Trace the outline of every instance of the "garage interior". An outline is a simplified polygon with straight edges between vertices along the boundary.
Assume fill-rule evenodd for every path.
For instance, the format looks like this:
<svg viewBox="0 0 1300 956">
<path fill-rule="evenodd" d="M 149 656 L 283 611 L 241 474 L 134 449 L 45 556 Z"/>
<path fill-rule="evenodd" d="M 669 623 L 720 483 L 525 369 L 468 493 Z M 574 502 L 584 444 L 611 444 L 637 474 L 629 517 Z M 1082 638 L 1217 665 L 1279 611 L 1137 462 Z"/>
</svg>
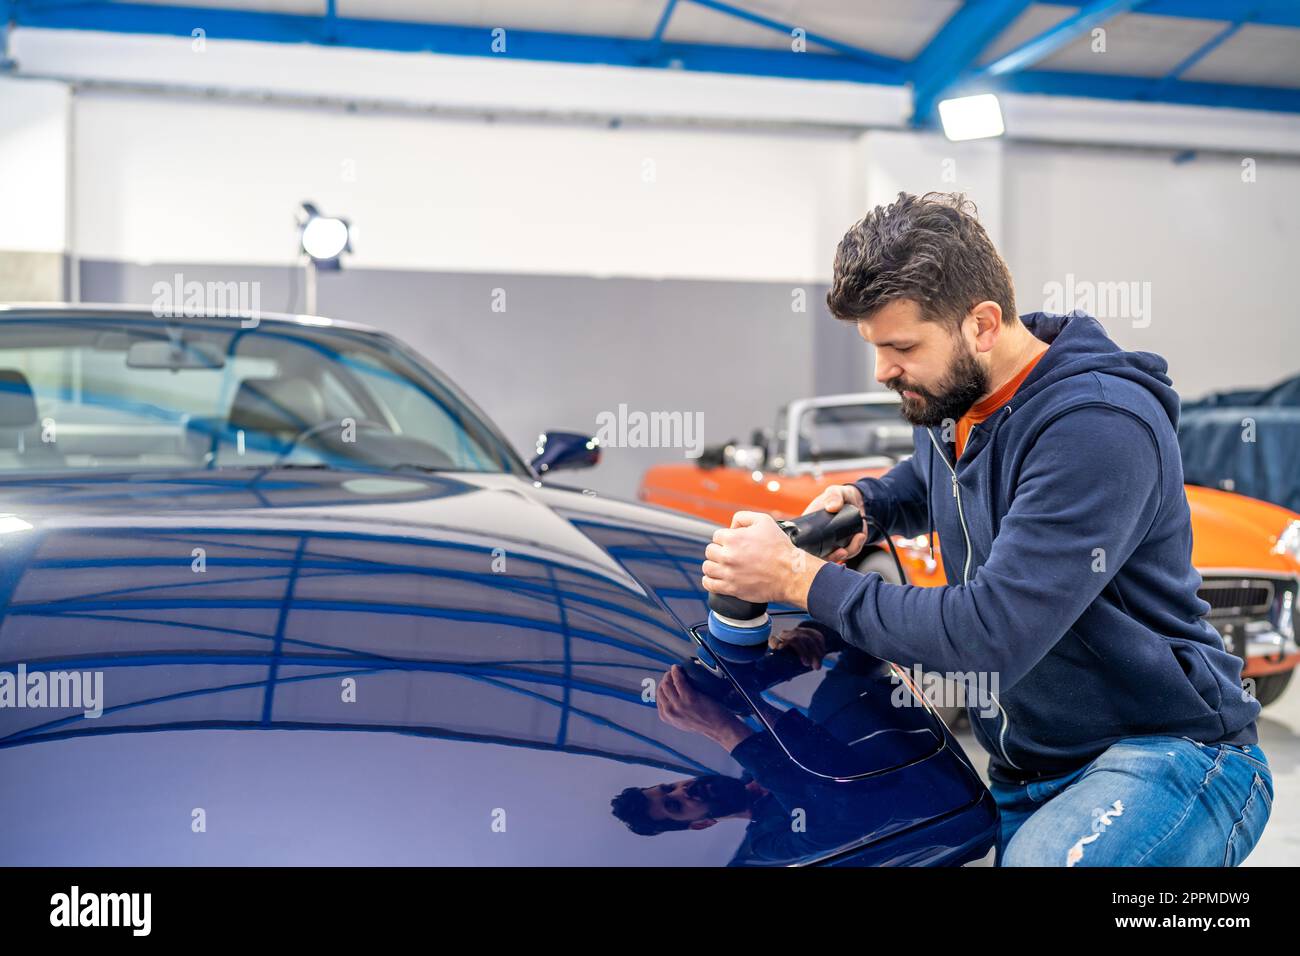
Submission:
<svg viewBox="0 0 1300 956">
<path fill-rule="evenodd" d="M 1300 375 L 1300 316 L 1293 282 L 1300 235 L 1300 6 L 1285 0 L 1110 0 L 1095 3 L 932 0 L 618 0 L 543 4 L 521 0 L 194 0 L 190 4 L 0 1 L 0 302 L 153 303 L 195 287 L 228 290 L 236 307 L 355 321 L 398 336 L 454 380 L 526 457 L 546 430 L 592 433 L 621 408 L 699 418 L 703 433 L 693 449 L 605 441 L 599 465 L 572 478 L 597 495 L 636 501 L 648 468 L 747 443 L 796 399 L 879 391 L 871 348 L 825 308 L 836 246 L 847 227 L 900 192 L 964 192 L 1015 276 L 1018 311 L 1089 312 L 1123 348 L 1163 355 L 1183 402 L 1238 406 L 1215 396 L 1266 391 Z M 1272 817 L 1247 867 L 1300 863 L 1300 691 L 1292 687 L 1260 714 L 1258 729 L 1277 786 Z M 951 140 L 939 105 L 991 92 L 1002 133 Z M 303 251 L 304 206 L 347 222 L 347 248 L 319 269 Z M 1300 450 L 1290 430 L 1270 479 L 1250 493 L 1300 511 Z M 983 774 L 986 754 L 966 725 L 956 735 Z M 1196 480 L 1222 490 L 1249 490 L 1227 472 Z"/>
</svg>

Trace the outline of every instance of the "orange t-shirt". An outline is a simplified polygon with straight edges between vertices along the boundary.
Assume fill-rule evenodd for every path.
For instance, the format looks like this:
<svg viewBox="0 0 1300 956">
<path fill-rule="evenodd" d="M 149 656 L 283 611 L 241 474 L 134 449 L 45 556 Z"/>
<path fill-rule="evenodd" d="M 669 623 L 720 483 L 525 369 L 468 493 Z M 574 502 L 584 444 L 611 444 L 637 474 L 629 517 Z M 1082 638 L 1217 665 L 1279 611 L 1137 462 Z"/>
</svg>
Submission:
<svg viewBox="0 0 1300 956">
<path fill-rule="evenodd" d="M 989 397 L 977 403 L 963 416 L 957 422 L 955 439 L 956 455 L 960 458 L 970 431 L 973 426 L 984 421 L 1009 401 L 1023 381 L 1027 378 L 1047 350 L 1044 350 L 1028 362 L 1016 375 Z"/>
</svg>

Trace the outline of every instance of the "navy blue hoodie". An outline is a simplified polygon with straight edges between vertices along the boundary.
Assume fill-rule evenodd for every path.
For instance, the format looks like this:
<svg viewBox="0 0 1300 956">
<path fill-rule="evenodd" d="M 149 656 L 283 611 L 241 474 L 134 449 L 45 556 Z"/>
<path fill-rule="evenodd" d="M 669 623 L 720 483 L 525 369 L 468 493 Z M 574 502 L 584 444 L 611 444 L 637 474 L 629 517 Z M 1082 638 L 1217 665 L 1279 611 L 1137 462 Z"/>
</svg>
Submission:
<svg viewBox="0 0 1300 956">
<path fill-rule="evenodd" d="M 908 668 L 956 674 L 996 674 L 995 707 L 966 698 L 975 736 L 991 754 L 990 775 L 1001 780 L 1025 780 L 1077 770 L 1123 736 L 1170 734 L 1210 743 L 1254 744 L 1259 703 L 1242 691 L 1240 659 L 1226 651 L 1219 633 L 1202 618 L 1210 606 L 1196 595 L 1202 579 L 1191 563 L 1192 533 L 1176 430 L 1180 404 L 1161 356 L 1121 350 L 1094 318 L 1077 312 L 1065 316 L 1034 313 L 1020 317 L 1033 334 L 1050 346 L 1007 404 L 971 430 L 960 462 L 940 429 L 915 428 L 915 453 L 880 478 L 859 479 L 868 514 L 892 533 L 912 537 L 938 530 L 947 587 L 888 585 L 880 576 L 829 563 L 817 573 L 808 596 L 808 612 L 858 648 Z"/>
</svg>

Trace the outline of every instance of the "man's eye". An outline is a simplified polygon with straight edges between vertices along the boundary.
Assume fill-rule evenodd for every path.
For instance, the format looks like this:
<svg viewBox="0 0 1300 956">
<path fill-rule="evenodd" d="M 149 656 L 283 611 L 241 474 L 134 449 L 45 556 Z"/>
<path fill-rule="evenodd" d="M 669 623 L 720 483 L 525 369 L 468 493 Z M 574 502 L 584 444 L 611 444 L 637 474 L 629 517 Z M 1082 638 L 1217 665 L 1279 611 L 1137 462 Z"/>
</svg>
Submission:
<svg viewBox="0 0 1300 956">
<path fill-rule="evenodd" d="M 908 352 L 912 350 L 915 346 L 904 347 L 894 349 L 899 352 Z"/>
<path fill-rule="evenodd" d="M 677 813 L 681 812 L 681 805 L 679 801 L 674 798 L 669 799 L 664 801 L 664 806 L 667 811 L 671 813 Z"/>
</svg>

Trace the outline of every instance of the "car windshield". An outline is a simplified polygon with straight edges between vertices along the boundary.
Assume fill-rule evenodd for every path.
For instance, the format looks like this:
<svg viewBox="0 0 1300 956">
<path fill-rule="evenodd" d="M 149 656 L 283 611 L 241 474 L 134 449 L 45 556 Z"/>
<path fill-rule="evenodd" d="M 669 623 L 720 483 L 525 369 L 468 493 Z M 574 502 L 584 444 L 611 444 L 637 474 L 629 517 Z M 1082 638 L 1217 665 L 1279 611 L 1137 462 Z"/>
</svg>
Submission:
<svg viewBox="0 0 1300 956">
<path fill-rule="evenodd" d="M 0 474 L 82 471 L 135 471 L 287 467 L 319 467 L 379 471 L 404 469 L 528 473 L 525 465 L 479 411 L 444 378 L 384 336 L 359 330 L 266 320 L 244 329 L 238 319 L 171 319 L 140 315 L 30 316 L 0 320 Z"/>
</svg>

